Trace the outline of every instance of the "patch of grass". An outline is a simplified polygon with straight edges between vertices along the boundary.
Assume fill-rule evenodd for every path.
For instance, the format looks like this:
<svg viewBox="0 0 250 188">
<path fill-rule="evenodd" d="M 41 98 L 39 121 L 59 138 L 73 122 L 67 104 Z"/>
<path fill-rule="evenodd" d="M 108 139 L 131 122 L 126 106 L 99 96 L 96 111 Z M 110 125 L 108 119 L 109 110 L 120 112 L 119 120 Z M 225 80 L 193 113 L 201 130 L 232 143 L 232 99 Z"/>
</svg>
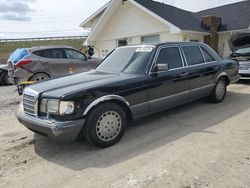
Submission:
<svg viewBox="0 0 250 188">
<path fill-rule="evenodd" d="M 18 48 L 29 48 L 34 46 L 53 45 L 66 45 L 71 46 L 77 49 L 79 49 L 81 48 L 84 41 L 84 39 L 65 39 L 61 40 L 57 40 L 31 41 L 26 41 L 10 42 L 6 42 L 0 43 L 0 63 L 6 63 L 7 60 L 10 54 Z"/>
</svg>

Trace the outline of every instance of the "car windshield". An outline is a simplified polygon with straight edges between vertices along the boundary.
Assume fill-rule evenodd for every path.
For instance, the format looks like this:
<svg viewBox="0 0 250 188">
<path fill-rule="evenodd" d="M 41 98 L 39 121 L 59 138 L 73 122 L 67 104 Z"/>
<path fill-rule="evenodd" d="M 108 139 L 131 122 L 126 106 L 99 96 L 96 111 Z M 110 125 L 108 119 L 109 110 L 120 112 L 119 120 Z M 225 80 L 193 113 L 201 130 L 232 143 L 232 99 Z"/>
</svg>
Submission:
<svg viewBox="0 0 250 188">
<path fill-rule="evenodd" d="M 246 47 L 248 48 L 244 48 L 236 50 L 236 53 L 239 54 L 250 54 L 250 47 Z"/>
<path fill-rule="evenodd" d="M 115 49 L 97 68 L 96 70 L 98 71 L 105 72 L 122 73 L 133 74 L 144 74 L 146 73 L 149 62 L 152 52 L 154 48 L 153 46 L 144 46 L 142 47 L 124 47 Z"/>
</svg>

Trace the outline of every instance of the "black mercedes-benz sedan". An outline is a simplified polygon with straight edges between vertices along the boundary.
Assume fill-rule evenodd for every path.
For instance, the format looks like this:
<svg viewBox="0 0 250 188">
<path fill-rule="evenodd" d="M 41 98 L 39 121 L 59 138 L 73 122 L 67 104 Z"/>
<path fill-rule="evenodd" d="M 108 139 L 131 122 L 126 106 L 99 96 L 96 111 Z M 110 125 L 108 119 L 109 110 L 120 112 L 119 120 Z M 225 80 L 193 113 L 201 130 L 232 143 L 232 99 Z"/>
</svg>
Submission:
<svg viewBox="0 0 250 188">
<path fill-rule="evenodd" d="M 208 46 L 202 43 L 187 42 L 185 43 L 162 43 L 155 45 L 144 45 L 120 47 L 113 50 L 95 70 L 40 83 L 29 86 L 24 91 L 22 102 L 17 113 L 18 120 L 28 128 L 36 133 L 49 137 L 55 140 L 61 141 L 78 140 L 84 138 L 97 147 L 108 147 L 118 142 L 122 137 L 128 123 L 157 112 L 168 109 L 196 100 L 200 98 L 207 97 L 211 102 L 218 103 L 222 102 L 225 97 L 228 85 L 239 80 L 238 69 L 239 65 L 238 62 L 231 60 L 223 60 Z"/>
</svg>

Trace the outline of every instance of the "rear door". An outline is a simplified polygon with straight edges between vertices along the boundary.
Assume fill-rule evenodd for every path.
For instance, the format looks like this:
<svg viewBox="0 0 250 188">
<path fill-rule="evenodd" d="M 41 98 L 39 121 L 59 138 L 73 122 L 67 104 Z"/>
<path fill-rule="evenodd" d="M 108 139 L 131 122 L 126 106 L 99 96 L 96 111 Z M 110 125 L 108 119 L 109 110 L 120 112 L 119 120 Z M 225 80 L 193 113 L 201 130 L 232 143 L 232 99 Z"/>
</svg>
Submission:
<svg viewBox="0 0 250 188">
<path fill-rule="evenodd" d="M 192 95 L 199 97 L 207 95 L 211 92 L 211 90 L 214 86 L 214 77 L 215 77 L 218 70 L 219 70 L 219 66 L 218 62 L 214 60 L 214 59 L 204 48 L 197 45 L 183 45 L 182 48 L 183 53 L 188 67 L 187 72 L 188 70 L 190 81 L 190 88 Z"/>
<path fill-rule="evenodd" d="M 55 48 L 57 49 L 51 49 L 41 50 L 34 53 L 42 58 L 40 59 L 41 63 L 41 65 L 46 71 L 47 69 L 47 73 L 53 77 L 51 78 L 55 78 L 64 76 L 69 74 L 69 66 L 70 64 L 64 53 L 63 49 L 59 48 Z M 35 71 L 38 72 L 39 72 L 39 70 Z"/>
<path fill-rule="evenodd" d="M 93 68 L 95 67 L 90 65 L 92 65 L 91 62 L 87 61 L 87 59 L 86 55 L 73 49 L 64 49 L 66 56 L 68 60 L 71 64 L 71 73 L 78 73 L 87 71 Z"/>
</svg>

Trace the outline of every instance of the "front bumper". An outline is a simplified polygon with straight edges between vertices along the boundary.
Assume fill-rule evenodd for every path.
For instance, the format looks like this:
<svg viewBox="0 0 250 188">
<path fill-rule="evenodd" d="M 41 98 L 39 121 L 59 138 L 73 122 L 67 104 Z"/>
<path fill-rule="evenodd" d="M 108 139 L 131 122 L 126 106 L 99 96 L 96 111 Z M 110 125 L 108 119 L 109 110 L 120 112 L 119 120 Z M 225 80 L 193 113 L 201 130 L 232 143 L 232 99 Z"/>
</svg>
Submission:
<svg viewBox="0 0 250 188">
<path fill-rule="evenodd" d="M 86 121 L 85 119 L 75 120 L 76 121 L 60 122 L 54 120 L 44 119 L 43 119 L 25 114 L 21 107 L 16 114 L 18 121 L 32 131 L 38 134 L 48 137 L 57 142 L 67 142 L 76 140 Z"/>
<path fill-rule="evenodd" d="M 9 81 L 10 82 L 15 85 L 19 84 L 19 83 L 28 81 L 29 79 L 32 75 L 32 73 L 21 68 L 17 68 L 16 70 L 10 70 L 8 71 Z"/>
<path fill-rule="evenodd" d="M 239 70 L 239 72 L 241 79 L 250 79 L 250 69 L 248 70 Z"/>
</svg>

